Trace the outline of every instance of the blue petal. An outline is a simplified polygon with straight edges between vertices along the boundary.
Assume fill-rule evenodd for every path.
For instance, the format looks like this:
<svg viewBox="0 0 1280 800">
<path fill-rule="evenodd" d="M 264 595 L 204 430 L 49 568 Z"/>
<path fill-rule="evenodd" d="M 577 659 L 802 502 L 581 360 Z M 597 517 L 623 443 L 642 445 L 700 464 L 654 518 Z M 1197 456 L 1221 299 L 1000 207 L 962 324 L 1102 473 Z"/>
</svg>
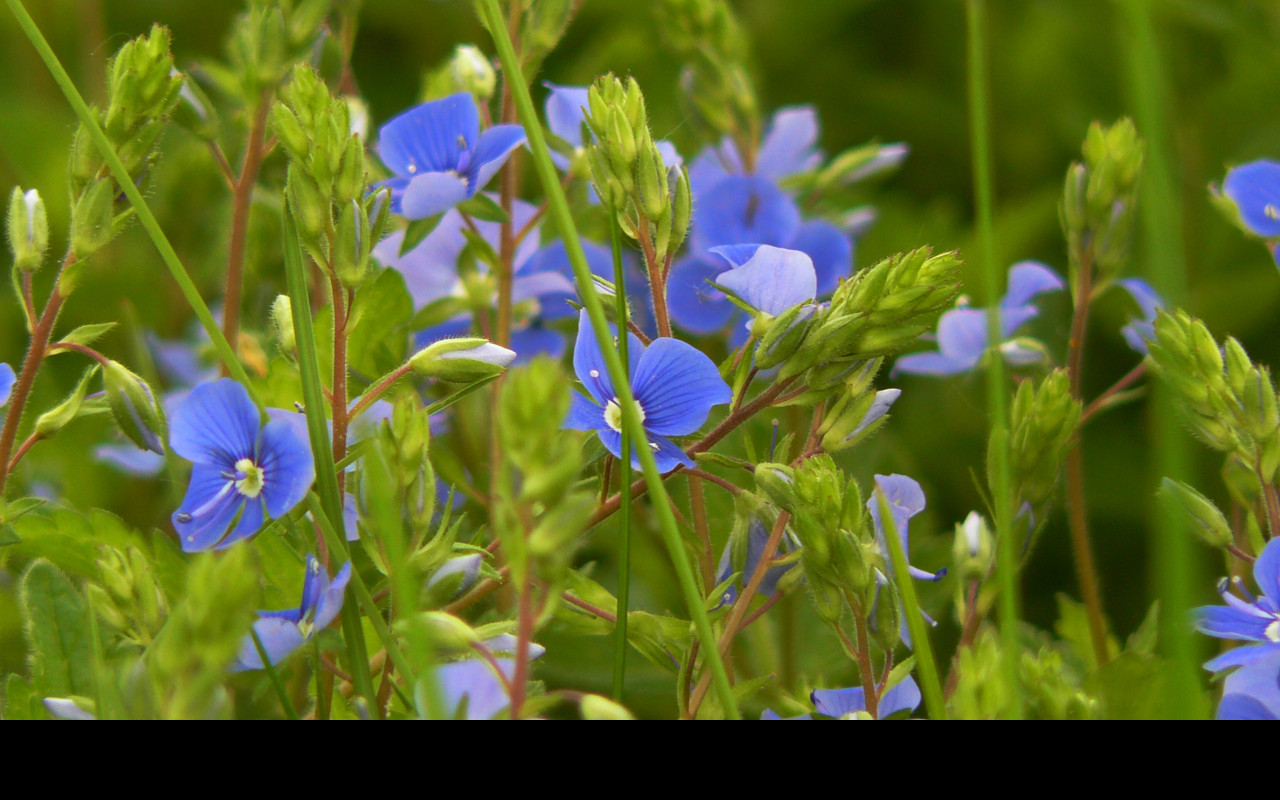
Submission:
<svg viewBox="0 0 1280 800">
<path fill-rule="evenodd" d="M 1276 617 L 1262 612 L 1252 613 L 1231 607 L 1223 606 L 1209 606 L 1197 608 L 1193 612 L 1196 627 L 1201 633 L 1218 638 L 1254 641 L 1267 641 L 1266 632 L 1268 626 L 1278 621 Z"/>
<path fill-rule="evenodd" d="M 1215 673 L 1232 667 L 1246 666 L 1280 652 L 1280 644 L 1268 643 L 1236 647 L 1212 659 L 1204 664 L 1205 669 Z"/>
<path fill-rule="evenodd" d="M 211 383 L 203 384 L 193 389 L 175 409 L 170 422 L 170 445 L 175 453 L 197 464 L 217 465 L 223 469 L 230 469 L 239 459 L 253 457 L 259 426 L 259 415 L 245 388 L 228 377 Z"/>
<path fill-rule="evenodd" d="M 966 360 L 958 361 L 937 352 L 924 352 L 903 356 L 897 360 L 892 370 L 893 375 L 901 373 L 942 376 L 960 374 L 968 371 L 972 368 L 973 364 Z"/>
<path fill-rule="evenodd" d="M 244 500 L 224 474 L 224 468 L 214 465 L 196 464 L 183 502 L 173 514 L 172 520 L 184 552 L 197 552 L 212 548 L 222 539 Z"/>
<path fill-rule="evenodd" d="M 474 194 L 477 189 L 484 187 L 505 163 L 512 152 L 526 142 L 526 136 L 522 126 L 507 124 L 493 126 L 481 134 L 474 152 L 467 174 L 470 181 L 470 193 Z"/>
<path fill-rule="evenodd" d="M 679 466 L 694 467 L 695 463 L 679 446 L 665 437 L 650 434 L 650 445 L 655 459 L 657 470 L 661 475 L 674 470 Z M 633 468 L 640 469 L 641 465 L 633 448 Z"/>
<path fill-rule="evenodd" d="M 267 617 L 256 620 L 252 628 L 257 634 L 269 661 L 274 667 L 303 645 L 306 641 L 297 624 L 281 618 Z M 230 671 L 239 672 L 262 669 L 263 663 L 251 636 L 245 636 L 236 660 L 230 667 Z"/>
<path fill-rule="evenodd" d="M 400 212 L 405 218 L 413 220 L 427 218 L 448 210 L 474 193 L 474 187 L 456 173 L 450 172 L 428 172 L 414 177 L 406 187 L 400 199 Z"/>
<path fill-rule="evenodd" d="M 307 440 L 299 437 L 292 423 L 282 420 L 275 420 L 268 423 L 262 430 L 257 463 L 263 470 L 262 496 L 265 501 L 268 513 L 274 519 L 286 513 L 304 498 L 314 479 L 314 462 Z"/>
<path fill-rule="evenodd" d="M 1280 719 L 1276 712 L 1271 711 L 1261 702 L 1249 696 L 1237 694 L 1231 694 L 1223 697 L 1215 718 L 1219 720 L 1246 720 L 1259 721 Z"/>
<path fill-rule="evenodd" d="M 1218 713 L 1218 719 L 1280 719 L 1280 649 L 1276 649 L 1267 656 L 1244 666 L 1227 677 L 1224 686 L 1224 698 Z"/>
<path fill-rule="evenodd" d="M 881 718 L 887 717 L 904 710 L 914 711 L 920 705 L 922 698 L 921 691 L 912 677 L 908 675 L 904 680 L 887 691 L 879 698 L 878 711 Z"/>
<path fill-rule="evenodd" d="M 314 621 L 314 630 L 318 631 L 328 627 L 341 611 L 343 603 L 345 589 L 351 577 L 352 565 L 348 561 L 339 571 L 324 589 L 316 606 Z"/>
<path fill-rule="evenodd" d="M 821 154 L 814 149 L 819 134 L 816 110 L 810 106 L 798 106 L 779 109 L 774 115 L 757 156 L 755 168 L 758 175 L 774 180 L 815 168 L 821 161 Z"/>
<path fill-rule="evenodd" d="M 426 236 L 418 246 L 401 257 L 399 253 L 405 237 L 404 231 L 394 232 L 375 246 L 373 256 L 381 263 L 402 273 L 416 309 L 420 309 L 435 301 L 453 295 L 459 283 L 457 263 L 466 242 L 461 230 L 464 223 L 457 212 L 451 210 L 443 216 L 433 231 Z"/>
<path fill-rule="evenodd" d="M 817 288 L 816 276 L 811 259 L 805 253 L 762 245 L 746 264 L 716 276 L 716 283 L 732 291 L 751 307 L 775 316 L 815 297 Z"/>
<path fill-rule="evenodd" d="M 7 363 L 0 363 L 0 406 L 6 405 L 10 397 L 16 379 L 14 369 Z"/>
<path fill-rule="evenodd" d="M 579 314 L 579 325 L 574 354 L 574 363 L 575 373 L 591 395 L 602 407 L 617 396 L 607 369 L 587 312 L 584 308 Z M 628 332 L 628 359 L 630 363 L 628 373 L 632 378 L 633 386 L 641 357 L 645 350 L 644 346 L 636 336 Z M 610 325 L 610 332 L 615 338 L 617 334 L 615 326 Z"/>
<path fill-rule="evenodd" d="M 143 477 L 152 477 L 159 474 L 164 465 L 164 457 L 153 452 L 140 450 L 135 445 L 102 445 L 94 449 L 94 458 L 108 464 L 128 474 Z"/>
<path fill-rule="evenodd" d="M 723 179 L 732 174 L 739 174 L 744 171 L 736 147 L 727 136 L 720 147 L 709 147 L 704 149 L 694 160 L 688 169 L 691 189 L 694 197 L 701 198 Z"/>
<path fill-rule="evenodd" d="M 1224 194 L 1236 204 L 1246 227 L 1255 234 L 1267 238 L 1280 236 L 1280 194 L 1280 163 L 1265 160 L 1261 160 L 1242 165 L 1228 172 L 1224 182 Z"/>
<path fill-rule="evenodd" d="M 760 719 L 763 721 L 768 720 L 784 720 L 788 721 L 797 720 L 812 720 L 812 716 L 808 714 L 799 715 L 785 718 L 780 717 L 778 714 L 770 709 L 766 709 L 761 715 Z"/>
<path fill-rule="evenodd" d="M 816 690 L 810 693 L 810 698 L 819 714 L 836 718 L 840 718 L 846 715 L 866 711 L 865 692 L 861 686 L 847 689 L 825 690 Z"/>
<path fill-rule="evenodd" d="M 1026 305 L 1035 297 L 1047 292 L 1065 289 L 1065 282 L 1055 271 L 1040 262 L 1030 261 L 1023 261 L 1015 264 L 1009 269 L 1007 291 L 1001 303 L 1001 307 L 1008 308 Z"/>
<path fill-rule="evenodd" d="M 263 503 L 261 498 L 249 499 L 242 497 L 242 511 L 233 528 L 223 539 L 216 544 L 215 549 L 222 550 L 257 533 L 262 526 L 264 519 Z"/>
<path fill-rule="evenodd" d="M 564 336 L 560 332 L 537 326 L 532 326 L 519 330 L 513 330 L 510 335 L 510 348 L 517 353 L 516 359 L 512 362 L 513 366 L 527 364 L 539 355 L 545 355 L 558 360 L 563 354 L 566 342 Z"/>
<path fill-rule="evenodd" d="M 822 296 L 834 291 L 841 279 L 848 277 L 852 269 L 853 259 L 853 247 L 849 238 L 838 228 L 826 222 L 812 221 L 801 225 L 786 247 L 804 252 L 811 257 L 817 278 L 817 295 Z"/>
<path fill-rule="evenodd" d="M 636 398 L 644 412 L 644 427 L 648 432 L 662 436 L 676 436 L 694 433 L 705 421 L 712 406 L 730 402 L 733 392 L 721 377 L 715 364 L 704 354 L 684 342 L 670 338 L 658 338 L 646 349 L 632 378 Z"/>
<path fill-rule="evenodd" d="M 794 202 L 771 182 L 762 177 L 733 175 L 725 178 L 699 198 L 698 211 L 694 221 L 691 244 L 694 253 L 704 253 L 714 246 L 728 244 L 758 243 L 784 247 L 792 238 L 801 224 L 800 214 Z"/>
<path fill-rule="evenodd" d="M 479 137 L 479 118 L 474 99 L 470 93 L 460 93 L 420 105 L 392 119 L 380 129 L 377 150 L 382 162 L 397 176 L 412 177 L 424 173 L 457 170 L 465 153 L 475 148 Z"/>
<path fill-rule="evenodd" d="M 737 310 L 721 291 L 708 284 L 707 280 L 714 280 L 723 270 L 722 266 L 694 256 L 689 256 L 675 263 L 669 275 L 667 286 L 668 310 L 673 321 L 685 330 L 700 334 L 709 334 L 722 329 Z"/>
<path fill-rule="evenodd" d="M 596 431 L 607 427 L 603 415 L 603 408 L 575 391 L 571 396 L 571 406 L 567 417 L 561 426 L 567 430 Z"/>
<path fill-rule="evenodd" d="M 958 363 L 964 363 L 968 370 L 977 364 L 985 352 L 987 345 L 987 311 L 983 309 L 961 308 L 951 310 L 942 315 L 938 327 L 938 337 L 939 351 L 948 358 Z"/>
<path fill-rule="evenodd" d="M 477 553 L 450 559 L 438 568 L 427 581 L 427 588 L 432 588 L 451 575 L 462 575 L 461 579 L 456 590 L 455 595 L 465 591 L 477 578 L 480 566 L 483 560 L 483 556 Z"/>
<path fill-rule="evenodd" d="M 551 133 L 576 148 L 583 146 L 582 125 L 585 119 L 584 109 L 588 107 L 589 90 L 584 87 L 560 86 L 548 82 L 543 83 L 550 91 L 546 99 L 545 112 L 548 128 Z M 568 168 L 568 160 L 562 155 L 553 151 L 553 160 L 557 160 L 557 167 L 563 170 Z"/>
<path fill-rule="evenodd" d="M 737 268 L 743 266 L 754 257 L 762 245 L 758 244 L 731 244 L 712 247 L 709 252 L 723 260 L 732 268 Z"/>
<path fill-rule="evenodd" d="M 436 669 L 436 682 L 443 705 L 444 717 L 451 718 L 456 716 L 465 698 L 466 702 L 465 717 L 469 720 L 491 720 L 511 703 L 500 677 L 486 661 L 469 660 L 442 665 Z M 497 663 L 508 681 L 514 674 L 514 662 L 508 659 L 498 659 Z"/>
<path fill-rule="evenodd" d="M 1254 578 L 1261 592 L 1278 607 L 1280 607 L 1280 539 L 1273 539 L 1264 548 L 1254 565 Z"/>
<path fill-rule="evenodd" d="M 658 152 L 664 166 L 670 171 L 675 169 L 683 164 L 683 160 L 674 144 L 666 140 L 658 140 L 654 145 Z"/>
</svg>

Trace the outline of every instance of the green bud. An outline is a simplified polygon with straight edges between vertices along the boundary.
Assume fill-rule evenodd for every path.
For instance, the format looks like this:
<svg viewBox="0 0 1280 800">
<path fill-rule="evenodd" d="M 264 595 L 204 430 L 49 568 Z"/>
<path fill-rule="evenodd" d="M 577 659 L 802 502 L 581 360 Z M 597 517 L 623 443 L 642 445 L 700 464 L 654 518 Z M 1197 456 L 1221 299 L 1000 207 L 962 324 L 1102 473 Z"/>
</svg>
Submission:
<svg viewBox="0 0 1280 800">
<path fill-rule="evenodd" d="M 637 182 L 637 191 L 644 214 L 651 220 L 658 220 L 668 213 L 670 201 L 666 167 L 656 146 L 651 145 L 640 153 L 636 168 Z M 665 251 L 665 247 L 659 249 Z"/>
<path fill-rule="evenodd" d="M 31 189 L 24 193 L 18 186 L 12 192 L 8 218 L 8 234 L 10 247 L 14 257 L 14 268 L 24 272 L 33 272 L 41 266 L 48 246 L 49 234 L 47 216 L 44 203 L 36 189 Z"/>
<path fill-rule="evenodd" d="M 1049 499 L 1056 485 L 1064 460 L 1078 428 L 1082 412 L 1081 403 L 1071 395 L 1069 378 L 1065 370 L 1057 369 L 1037 382 L 1025 381 L 1019 384 L 1012 407 L 1009 448 L 1015 482 L 1020 490 L 1020 499 L 1039 509 Z"/>
<path fill-rule="evenodd" d="M 297 115 L 284 102 L 277 102 L 272 108 L 269 115 L 269 124 L 272 131 L 291 159 L 295 161 L 305 161 L 311 148 L 310 141 Z"/>
<path fill-rule="evenodd" d="M 580 699 L 580 712 L 584 720 L 634 720 L 635 718 L 626 708 L 619 703 L 599 695 L 587 694 Z"/>
<path fill-rule="evenodd" d="M 71 241 L 72 251 L 81 260 L 88 258 L 110 241 L 113 235 L 114 203 L 116 192 L 115 181 L 109 178 L 101 178 L 96 181 L 81 195 L 74 208 L 71 224 Z"/>
<path fill-rule="evenodd" d="M 410 366 L 417 375 L 453 382 L 467 383 L 500 374 L 512 363 L 516 356 L 514 352 L 481 338 L 466 337 L 438 341 L 421 350 L 410 359 Z"/>
<path fill-rule="evenodd" d="M 323 251 L 323 244 L 327 229 L 332 220 L 330 206 L 313 179 L 295 165 L 291 165 L 288 171 L 286 191 L 289 207 L 295 217 L 303 243 L 315 254 Z M 321 261 L 327 268 L 327 260 Z"/>
<path fill-rule="evenodd" d="M 754 476 L 758 490 L 771 502 L 780 507 L 789 511 L 793 511 L 799 507 L 795 490 L 795 470 L 786 465 L 777 463 L 761 463 L 754 468 Z"/>
<path fill-rule="evenodd" d="M 970 512 L 964 522 L 956 525 L 953 549 L 953 559 L 960 581 L 983 580 L 989 575 L 995 559 L 995 554 L 992 534 L 984 518 L 976 512 Z"/>
<path fill-rule="evenodd" d="M 869 437 L 885 424 L 890 408 L 901 394 L 901 390 L 895 388 L 855 395 L 851 394 L 841 399 L 831 411 L 822 440 L 823 450 L 832 453 L 855 446 Z"/>
<path fill-rule="evenodd" d="M 1160 492 L 1170 506 L 1180 508 L 1192 522 L 1192 532 L 1211 547 L 1222 548 L 1230 546 L 1234 543 L 1234 536 L 1228 521 L 1214 503 L 1187 484 L 1170 478 L 1163 478 Z"/>
<path fill-rule="evenodd" d="M 364 158 L 364 150 L 362 142 L 358 136 L 350 135 L 346 140 L 334 186 L 336 202 L 340 204 L 348 202 L 359 203 L 364 197 L 367 186 Z"/>
<path fill-rule="evenodd" d="M 345 203 L 339 216 L 334 240 L 330 255 L 331 267 L 344 286 L 351 289 L 357 288 L 363 281 L 368 271 L 371 241 L 367 231 L 368 223 L 363 209 L 359 202 L 353 199 Z"/>
<path fill-rule="evenodd" d="M 788 359 L 799 349 L 810 329 L 810 324 L 818 314 L 818 307 L 810 303 L 801 303 L 789 309 L 770 321 L 760 340 L 755 352 L 756 366 L 761 369 L 770 369 Z"/>
<path fill-rule="evenodd" d="M 282 294 L 277 296 L 271 307 L 270 315 L 272 326 L 281 349 L 285 353 L 292 353 L 296 348 L 296 342 L 292 310 L 291 297 Z"/>
<path fill-rule="evenodd" d="M 215 108 L 199 85 L 188 76 L 174 70 L 170 76 L 180 81 L 178 99 L 174 109 L 173 118 L 175 122 L 205 141 L 212 141 L 217 133 L 217 114 Z"/>
<path fill-rule="evenodd" d="M 84 373 L 72 393 L 59 405 L 38 417 L 35 424 L 35 433 L 38 438 L 42 439 L 51 437 L 76 418 L 81 411 L 90 381 L 97 373 L 100 367 L 96 364 Z"/>
<path fill-rule="evenodd" d="M 458 91 L 471 92 L 481 104 L 492 97 L 496 87 L 497 76 L 492 64 L 479 49 L 471 45 L 457 45 L 448 64 L 453 84 Z"/>
<path fill-rule="evenodd" d="M 681 165 L 678 171 L 676 186 L 672 198 L 672 230 L 667 252 L 675 252 L 684 241 L 689 231 L 692 209 L 692 198 L 687 168 Z"/>
<path fill-rule="evenodd" d="M 166 428 L 162 409 L 150 388 L 142 378 L 115 361 L 108 361 L 103 373 L 106 395 L 114 419 L 126 437 L 141 449 L 160 454 L 164 452 L 162 436 Z"/>
</svg>

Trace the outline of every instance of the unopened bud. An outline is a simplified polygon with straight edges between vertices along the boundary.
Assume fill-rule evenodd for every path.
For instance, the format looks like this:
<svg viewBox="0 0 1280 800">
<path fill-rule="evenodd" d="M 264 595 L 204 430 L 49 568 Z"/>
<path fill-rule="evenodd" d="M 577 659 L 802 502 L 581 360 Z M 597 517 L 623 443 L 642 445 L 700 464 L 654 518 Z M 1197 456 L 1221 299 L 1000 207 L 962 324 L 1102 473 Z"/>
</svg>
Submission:
<svg viewBox="0 0 1280 800">
<path fill-rule="evenodd" d="M 36 271 L 41 265 L 48 243 L 49 236 L 47 216 L 44 203 L 36 189 L 31 189 L 25 192 L 15 186 L 11 199 L 8 218 L 8 232 L 10 247 L 14 257 L 14 265 L 17 270 L 28 272 Z"/>
<path fill-rule="evenodd" d="M 467 383 L 501 374 L 516 358 L 515 352 L 480 338 L 468 337 L 455 339 L 447 339 L 436 342 L 421 350 L 410 359 L 410 366 L 417 375 L 453 382 Z"/>
<path fill-rule="evenodd" d="M 1161 493 L 1171 505 L 1181 509 L 1192 523 L 1192 532 L 1210 546 L 1220 548 L 1228 547 L 1234 543 L 1233 533 L 1226 518 L 1213 502 L 1185 483 L 1165 477 L 1162 481 Z"/>
<path fill-rule="evenodd" d="M 104 381 L 107 398 L 115 421 L 127 438 L 140 448 L 159 454 L 164 452 L 161 436 L 165 428 L 163 413 L 151 390 L 144 380 L 115 361 L 109 361 L 104 369 Z"/>
</svg>

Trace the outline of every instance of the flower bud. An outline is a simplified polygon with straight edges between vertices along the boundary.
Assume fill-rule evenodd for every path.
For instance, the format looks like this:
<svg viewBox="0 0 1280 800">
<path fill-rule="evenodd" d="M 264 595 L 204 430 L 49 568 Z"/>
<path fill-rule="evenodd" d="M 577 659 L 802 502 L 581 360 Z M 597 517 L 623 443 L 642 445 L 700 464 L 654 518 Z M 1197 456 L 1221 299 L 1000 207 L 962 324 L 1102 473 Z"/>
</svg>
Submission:
<svg viewBox="0 0 1280 800">
<path fill-rule="evenodd" d="M 161 435 L 165 429 L 163 413 L 152 392 L 144 380 L 115 361 L 109 361 L 104 369 L 104 384 L 109 405 L 115 421 L 127 438 L 141 449 L 160 454 L 164 453 Z"/>
<path fill-rule="evenodd" d="M 269 118 L 269 124 L 272 131 L 292 160 L 306 160 L 310 147 L 310 141 L 294 111 L 282 102 L 277 102 L 270 111 Z"/>
<path fill-rule="evenodd" d="M 761 463 L 756 466 L 754 472 L 757 488 L 769 501 L 780 507 L 789 511 L 794 511 L 797 507 L 797 499 L 795 491 L 795 471 L 787 465 L 776 463 Z"/>
<path fill-rule="evenodd" d="M 636 166 L 637 190 L 642 210 L 650 220 L 658 220 L 670 209 L 670 201 L 666 167 L 656 146 L 651 144 L 639 153 L 638 162 Z"/>
<path fill-rule="evenodd" d="M 962 581 L 985 579 L 989 573 L 995 558 L 992 534 L 984 518 L 975 511 L 970 513 L 963 522 L 956 525 L 953 549 L 953 558 L 956 570 Z"/>
<path fill-rule="evenodd" d="M 492 97 L 496 87 L 496 73 L 492 64 L 479 49 L 471 45 L 458 45 L 455 49 L 448 65 L 452 80 L 457 90 L 471 93 L 481 102 L 485 102 Z"/>
<path fill-rule="evenodd" d="M 51 437 L 68 424 L 78 415 L 83 404 L 90 381 L 97 373 L 99 369 L 99 365 L 95 365 L 85 372 L 74 390 L 62 403 L 38 417 L 35 424 L 35 434 L 38 438 L 42 439 Z"/>
<path fill-rule="evenodd" d="M 290 165 L 288 172 L 286 191 L 289 207 L 295 217 L 303 243 L 314 251 L 318 251 L 322 246 L 327 227 L 331 219 L 330 206 L 313 180 L 294 165 Z"/>
<path fill-rule="evenodd" d="M 501 374 L 515 359 L 516 352 L 476 337 L 440 340 L 421 350 L 410 359 L 410 366 L 417 375 L 453 382 L 467 383 Z"/>
<path fill-rule="evenodd" d="M 584 720 L 635 720 L 634 716 L 621 704 L 600 695 L 592 694 L 583 695 L 579 702 L 581 715 Z"/>
<path fill-rule="evenodd" d="M 1231 528 L 1225 517 L 1214 503 L 1187 484 L 1167 477 L 1162 480 L 1161 493 L 1171 507 L 1178 507 L 1192 523 L 1192 532 L 1211 547 L 1224 548 L 1233 544 L 1234 540 Z"/>
<path fill-rule="evenodd" d="M 362 283 L 368 271 L 371 242 L 367 232 L 368 223 L 361 204 L 353 199 L 344 204 L 338 220 L 333 245 L 330 252 L 330 266 L 344 286 L 350 289 L 355 289 Z"/>
<path fill-rule="evenodd" d="M 272 324 L 282 351 L 286 353 L 292 353 L 296 348 L 296 342 L 291 300 L 290 296 L 281 294 L 273 302 L 270 314 Z"/>
<path fill-rule="evenodd" d="M 49 236 L 47 216 L 44 203 L 36 189 L 31 189 L 24 193 L 20 188 L 15 187 L 11 199 L 8 218 L 8 232 L 10 247 L 14 257 L 14 269 L 26 272 L 33 272 L 41 266 L 48 243 Z"/>
<path fill-rule="evenodd" d="M 896 388 L 864 393 L 857 397 L 851 395 L 841 399 L 831 413 L 829 426 L 823 436 L 822 445 L 827 452 L 836 452 L 856 445 L 876 432 L 886 422 L 888 411 L 901 394 L 901 390 Z"/>
<path fill-rule="evenodd" d="M 689 231 L 692 209 L 692 201 L 690 184 L 687 169 L 681 164 L 677 172 L 675 191 L 672 194 L 672 230 L 668 248 L 669 253 L 676 251 L 684 241 Z"/>
<path fill-rule="evenodd" d="M 96 181 L 81 195 L 74 208 L 71 225 L 71 249 L 80 260 L 86 259 L 110 241 L 113 233 L 115 188 L 115 182 L 109 178 L 101 178 Z"/>
</svg>

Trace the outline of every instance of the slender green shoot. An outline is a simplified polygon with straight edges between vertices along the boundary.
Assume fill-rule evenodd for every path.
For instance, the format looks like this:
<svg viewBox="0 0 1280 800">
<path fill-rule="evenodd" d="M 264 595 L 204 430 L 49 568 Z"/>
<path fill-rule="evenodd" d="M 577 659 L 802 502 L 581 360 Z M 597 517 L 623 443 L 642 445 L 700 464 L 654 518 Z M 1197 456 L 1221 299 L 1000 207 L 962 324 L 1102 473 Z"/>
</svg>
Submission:
<svg viewBox="0 0 1280 800">
<path fill-rule="evenodd" d="M 20 0 L 6 0 L 22 29 L 37 51 L 112 171 L 113 175 L 135 210 L 140 222 L 152 240 L 166 266 L 213 343 L 220 358 L 232 376 L 245 387 L 260 410 L 262 404 L 232 346 L 225 337 L 199 292 L 129 174 L 127 169 L 64 68 Z"/>
<path fill-rule="evenodd" d="M 612 695 L 615 700 L 622 702 L 628 645 L 627 638 L 630 574 L 630 499 L 622 500 L 619 510 L 620 539 L 618 568 L 619 572 L 615 634 L 615 654 Z M 619 333 L 618 340 L 620 358 L 625 370 L 629 364 L 627 324 L 627 297 L 625 289 L 625 276 L 622 258 L 620 229 L 614 212 L 610 214 L 612 252 L 614 267 L 615 293 Z M 620 487 L 624 490 L 631 485 L 631 444 L 629 432 L 623 429 L 621 439 L 621 452 L 619 460 Z"/>
<path fill-rule="evenodd" d="M 1013 521 L 1013 496 L 1008 439 L 1007 387 L 1002 356 L 993 350 L 987 369 L 987 401 L 990 424 L 989 467 L 998 549 L 997 570 L 1003 665 L 1006 683 L 1014 694 L 1014 718 L 1022 718 L 1022 690 L 1017 677 L 1019 602 L 1017 579 L 1018 553 Z M 990 312 L 988 316 L 988 342 L 994 345 L 1002 341 L 998 299 L 1003 295 L 1003 276 L 995 250 L 993 215 L 994 196 L 987 88 L 988 82 L 985 0 L 967 0 L 968 60 L 967 82 L 978 240 L 978 258 L 985 280 L 985 292 Z"/>
<path fill-rule="evenodd" d="M 888 501 L 883 492 L 877 489 L 876 496 L 885 530 L 885 539 L 888 544 L 894 584 L 903 602 L 903 613 L 912 638 L 912 646 L 926 707 L 932 720 L 947 720 L 947 710 L 941 683 L 928 634 L 929 630 L 925 623 L 908 566 L 908 559 L 895 525 Z"/>
<path fill-rule="evenodd" d="M 249 632 L 256 650 L 273 687 L 281 703 L 283 709 L 288 719 L 294 721 L 299 719 L 296 711 L 278 674 L 266 651 L 256 630 L 251 626 Z"/>
<path fill-rule="evenodd" d="M 493 37 L 503 69 L 508 75 L 519 117 L 526 133 L 534 167 L 545 192 L 551 215 L 565 244 L 581 298 L 587 311 L 610 377 L 617 392 L 625 428 L 635 443 L 647 441 L 624 366 L 614 346 L 601 300 L 597 291 L 558 176 L 550 157 L 540 121 L 533 103 L 508 31 L 503 23 L 497 0 L 478 0 L 477 7 L 482 21 Z M 719 699 L 728 718 L 739 719 L 740 715 L 726 669 L 718 651 L 713 631 L 672 511 L 667 492 L 649 447 L 636 447 L 663 540 L 673 564 Z"/>
</svg>

